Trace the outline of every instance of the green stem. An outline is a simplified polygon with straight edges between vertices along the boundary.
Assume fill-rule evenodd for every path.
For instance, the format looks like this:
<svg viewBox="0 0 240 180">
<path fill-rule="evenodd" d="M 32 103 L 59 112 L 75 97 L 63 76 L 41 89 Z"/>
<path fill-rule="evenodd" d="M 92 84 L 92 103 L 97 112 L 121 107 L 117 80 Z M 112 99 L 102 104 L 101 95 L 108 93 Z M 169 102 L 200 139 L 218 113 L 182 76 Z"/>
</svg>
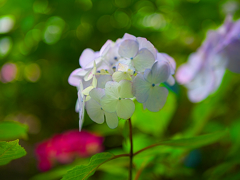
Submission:
<svg viewBox="0 0 240 180">
<path fill-rule="evenodd" d="M 129 132 L 130 146 L 130 152 L 129 157 L 130 157 L 129 172 L 129 180 L 132 180 L 132 175 L 133 161 L 133 146 L 132 133 L 132 129 L 131 118 L 128 119 L 129 123 Z"/>
</svg>

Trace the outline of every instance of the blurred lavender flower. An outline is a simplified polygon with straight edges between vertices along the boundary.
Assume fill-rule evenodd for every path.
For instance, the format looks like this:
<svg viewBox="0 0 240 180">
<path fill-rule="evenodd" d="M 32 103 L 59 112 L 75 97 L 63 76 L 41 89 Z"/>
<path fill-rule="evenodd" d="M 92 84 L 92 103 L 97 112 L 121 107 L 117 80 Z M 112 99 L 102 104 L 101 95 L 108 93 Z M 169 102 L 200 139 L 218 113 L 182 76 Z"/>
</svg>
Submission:
<svg viewBox="0 0 240 180">
<path fill-rule="evenodd" d="M 229 15 L 223 24 L 220 28 L 215 31 L 211 30 L 209 31 L 205 40 L 200 48 L 194 53 L 189 56 L 188 62 L 180 66 L 177 71 L 176 78 L 179 83 L 185 85 L 188 90 L 188 96 L 191 102 L 199 102 L 207 98 L 209 94 L 211 94 L 217 90 L 221 83 L 223 76 L 225 72 L 226 68 L 234 72 L 240 72 L 240 59 L 237 58 L 240 57 L 240 50 L 239 52 L 240 45 L 240 41 L 239 37 L 240 31 L 240 20 L 234 23 Z"/>
</svg>

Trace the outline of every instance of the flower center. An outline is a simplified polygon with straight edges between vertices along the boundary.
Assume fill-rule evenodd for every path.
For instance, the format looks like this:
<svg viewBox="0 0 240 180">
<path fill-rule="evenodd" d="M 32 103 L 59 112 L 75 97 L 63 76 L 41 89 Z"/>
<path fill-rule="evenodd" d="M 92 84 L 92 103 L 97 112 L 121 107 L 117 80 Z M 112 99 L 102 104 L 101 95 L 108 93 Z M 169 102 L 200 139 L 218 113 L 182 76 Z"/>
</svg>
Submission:
<svg viewBox="0 0 240 180">
<path fill-rule="evenodd" d="M 152 84 L 152 87 L 156 86 L 154 85 L 156 84 Z"/>
<path fill-rule="evenodd" d="M 121 100 L 120 96 L 119 99 L 120 100 Z"/>
</svg>

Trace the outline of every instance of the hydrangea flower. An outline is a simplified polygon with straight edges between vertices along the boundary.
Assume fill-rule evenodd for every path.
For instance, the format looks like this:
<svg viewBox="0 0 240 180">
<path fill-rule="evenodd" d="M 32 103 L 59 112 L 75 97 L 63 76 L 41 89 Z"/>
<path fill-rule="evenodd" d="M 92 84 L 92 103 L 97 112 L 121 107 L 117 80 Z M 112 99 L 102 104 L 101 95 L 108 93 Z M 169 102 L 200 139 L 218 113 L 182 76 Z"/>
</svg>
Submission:
<svg viewBox="0 0 240 180">
<path fill-rule="evenodd" d="M 240 48 L 240 43 L 238 35 L 240 32 L 239 24 L 240 26 L 240 21 L 233 23 L 231 17 L 227 17 L 224 23 L 218 30 L 214 31 L 209 31 L 206 39 L 196 53 L 191 54 L 189 57 L 188 62 L 180 66 L 177 72 L 177 81 L 181 84 L 185 85 L 188 89 L 188 95 L 189 99 L 193 102 L 199 102 L 203 100 L 211 94 L 217 90 L 220 85 L 226 69 L 227 68 L 235 72 L 240 72 L 239 61 L 237 57 L 239 57 L 240 53 L 238 49 Z"/>
<path fill-rule="evenodd" d="M 175 72 L 176 64 L 173 58 L 164 53 L 158 53 L 154 47 L 147 39 L 131 35 L 126 33 L 121 40 L 120 38 L 115 42 L 108 40 L 102 47 L 99 52 L 95 52 L 89 49 L 84 50 L 80 58 L 80 65 L 83 67 L 72 72 L 69 78 L 69 83 L 74 86 L 78 86 L 78 109 L 80 117 L 80 130 L 82 125 L 85 105 L 86 103 L 86 110 L 90 118 L 95 122 L 101 124 L 105 119 L 107 124 L 110 128 L 114 128 L 118 126 L 118 119 L 129 119 L 135 111 L 135 105 L 133 101 L 136 100 L 151 111 L 155 112 L 160 110 L 165 104 L 168 92 L 166 88 L 160 86 L 161 83 L 166 82 L 173 86 L 175 82 L 173 75 Z M 79 88 L 79 83 L 82 83 L 82 88 Z"/>
<path fill-rule="evenodd" d="M 79 112 L 79 131 L 81 131 L 84 118 L 85 102 L 85 97 L 83 93 L 83 88 L 82 81 L 80 81 L 79 86 L 78 94 L 78 98 L 76 106 L 76 111 Z"/>
<path fill-rule="evenodd" d="M 38 144 L 35 150 L 36 155 L 38 160 L 38 166 L 41 171 L 45 171 L 50 170 L 55 162 L 64 163 L 69 163 L 73 161 L 76 157 L 88 157 L 96 153 L 102 152 L 103 150 L 103 137 L 90 132 L 86 131 L 79 132 L 78 130 L 73 130 L 60 134 L 58 134 L 47 140 Z"/>
<path fill-rule="evenodd" d="M 114 81 L 119 82 L 122 80 L 125 80 L 123 79 L 131 81 L 132 80 L 132 76 L 134 73 L 129 67 L 128 65 L 119 63 L 118 66 L 117 71 L 113 73 L 112 77 Z"/>
<path fill-rule="evenodd" d="M 104 121 L 104 117 L 106 120 L 106 122 L 109 127 L 112 128 L 112 129 L 117 127 L 118 123 L 118 117 L 116 113 L 117 112 L 108 112 L 104 110 L 100 102 L 102 97 L 106 94 L 105 93 L 104 89 L 96 88 L 92 90 L 91 90 L 89 94 L 91 98 L 91 99 L 86 102 L 86 109 L 89 116 L 93 121 L 99 124 L 102 124 Z"/>
<path fill-rule="evenodd" d="M 135 109 L 135 105 L 131 99 L 129 98 L 133 98 L 132 90 L 132 86 L 131 82 L 126 80 L 123 80 L 119 82 L 120 83 L 116 82 L 110 81 L 106 83 L 105 90 L 105 95 L 102 97 L 101 102 L 103 109 L 109 112 L 116 112 L 118 117 L 125 119 L 129 119 L 132 115 Z"/>
<path fill-rule="evenodd" d="M 133 82 L 133 92 L 138 102 L 143 103 L 145 107 L 151 111 L 156 112 L 160 110 L 164 105 L 165 104 L 168 93 L 167 89 L 164 87 L 160 87 L 159 84 L 164 82 L 167 81 L 170 75 L 170 69 L 169 64 L 165 61 L 156 61 L 153 65 L 151 69 L 146 69 L 143 74 L 138 74 L 135 78 Z"/>
<path fill-rule="evenodd" d="M 123 58 L 119 61 L 125 64 L 129 65 L 129 67 L 133 67 L 133 69 L 139 72 L 144 72 L 145 69 L 151 67 L 155 60 L 154 54 L 147 48 L 148 46 L 152 47 L 150 42 L 141 38 L 136 38 L 136 40 L 128 39 L 124 40 L 121 44 L 118 51 L 119 55 Z"/>
</svg>

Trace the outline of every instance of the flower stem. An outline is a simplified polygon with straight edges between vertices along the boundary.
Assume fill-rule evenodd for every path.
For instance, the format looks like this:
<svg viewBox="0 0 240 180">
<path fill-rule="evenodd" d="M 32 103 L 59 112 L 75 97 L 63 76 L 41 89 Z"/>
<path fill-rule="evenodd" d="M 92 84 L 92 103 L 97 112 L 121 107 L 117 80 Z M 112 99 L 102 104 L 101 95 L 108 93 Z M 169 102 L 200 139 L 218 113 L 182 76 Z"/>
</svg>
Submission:
<svg viewBox="0 0 240 180">
<path fill-rule="evenodd" d="M 129 157 L 130 157 L 129 172 L 129 180 L 132 180 L 132 175 L 133 161 L 133 146 L 132 133 L 132 129 L 131 118 L 128 119 L 129 123 L 129 132 L 130 146 L 130 152 Z"/>
</svg>

